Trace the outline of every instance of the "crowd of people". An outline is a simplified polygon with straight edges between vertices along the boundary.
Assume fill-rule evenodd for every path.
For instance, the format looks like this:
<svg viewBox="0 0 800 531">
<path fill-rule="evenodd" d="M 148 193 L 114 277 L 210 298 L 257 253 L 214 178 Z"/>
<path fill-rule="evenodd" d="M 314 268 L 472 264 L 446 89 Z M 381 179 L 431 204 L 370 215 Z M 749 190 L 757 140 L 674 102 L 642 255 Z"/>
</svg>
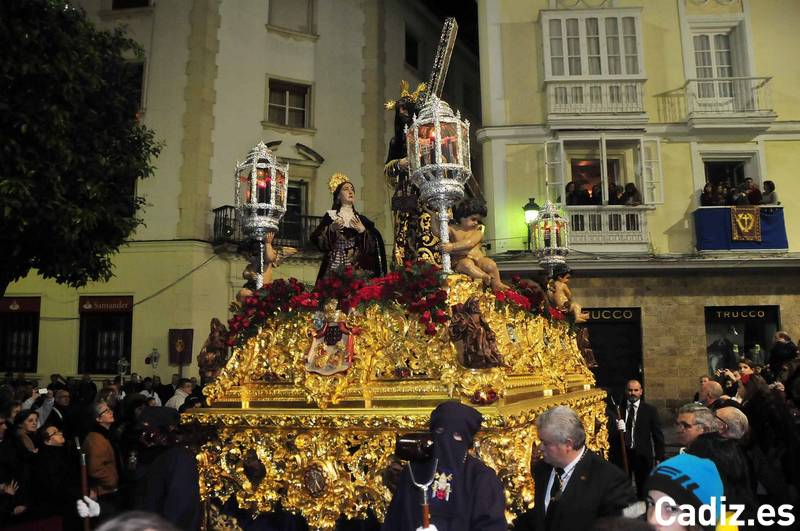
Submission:
<svg viewBox="0 0 800 531">
<path fill-rule="evenodd" d="M 570 181 L 565 188 L 565 205 L 582 206 L 603 205 L 602 186 L 599 184 L 592 186 L 578 184 L 574 181 Z M 634 183 L 629 182 L 624 185 L 618 185 L 614 183 L 608 183 L 608 198 L 606 204 L 611 205 L 634 206 L 638 206 L 643 203 L 641 194 Z"/>
<path fill-rule="evenodd" d="M 783 518 L 786 529 L 800 524 L 780 507 L 797 507 L 800 497 L 800 352 L 788 333 L 778 331 L 767 362 L 761 366 L 743 357 L 736 365 L 702 377 L 696 396 L 677 411 L 674 434 L 680 448 L 669 449 L 656 408 L 645 401 L 643 385 L 635 379 L 626 384 L 624 401 L 609 408 L 609 461 L 586 447 L 587 434 L 576 411 L 561 405 L 537 415 L 538 453 L 532 469 L 536 495 L 533 509 L 518 516 L 514 530 L 629 529 L 712 529 L 735 518 L 756 523 L 739 525 L 737 529 L 759 529 L 763 506 L 771 506 L 773 520 Z M 82 517 L 107 522 L 101 529 L 122 529 L 126 522 L 163 520 L 148 529 L 199 529 L 201 515 L 199 481 L 192 437 L 180 428 L 180 412 L 200 405 L 200 390 L 189 380 L 174 376 L 170 385 L 136 377 L 105 382 L 99 390 L 89 377 L 68 381 L 55 374 L 45 390 L 21 376 L 8 378 L 0 392 L 0 526 L 15 529 L 81 529 Z M 414 529 L 421 526 L 417 484 L 434 471 L 430 511 L 435 530 L 506 530 L 503 488 L 494 472 L 468 451 L 483 421 L 478 411 L 455 402 L 444 402 L 431 415 L 431 432 L 435 443 L 432 456 L 394 477 L 394 496 L 382 529 Z M 719 507 L 713 522 L 666 527 L 662 521 L 713 505 Z M 82 489 L 79 452 L 85 452 L 88 493 Z M 378 529 L 375 520 L 358 529 Z"/>
<path fill-rule="evenodd" d="M 775 205 L 779 204 L 774 182 L 770 180 L 763 181 L 763 192 L 753 180 L 748 177 L 738 186 L 733 186 L 727 181 L 721 181 L 717 183 L 707 182 L 700 196 L 700 206 L 737 206 L 760 205 Z"/>
<path fill-rule="evenodd" d="M 174 373 L 171 383 L 162 385 L 158 377 L 141 379 L 134 373 L 125 383 L 121 377 L 104 381 L 99 389 L 89 375 L 69 380 L 54 374 L 46 389 L 22 375 L 8 376 L 0 389 L 0 528 L 48 530 L 83 529 L 81 519 L 86 516 L 99 524 L 129 510 L 140 510 L 160 515 L 179 529 L 199 529 L 200 507 L 198 473 L 192 448 L 194 434 L 180 427 L 180 414 L 202 404 L 199 385 Z M 82 476 L 88 481 L 82 485 Z"/>
</svg>

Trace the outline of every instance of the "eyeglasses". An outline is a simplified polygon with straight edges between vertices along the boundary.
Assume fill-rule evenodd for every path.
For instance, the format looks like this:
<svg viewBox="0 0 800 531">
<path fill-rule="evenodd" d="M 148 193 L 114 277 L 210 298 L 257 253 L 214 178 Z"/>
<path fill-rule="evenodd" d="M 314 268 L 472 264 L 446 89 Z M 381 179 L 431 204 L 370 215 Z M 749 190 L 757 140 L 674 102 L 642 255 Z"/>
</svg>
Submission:
<svg viewBox="0 0 800 531">
<path fill-rule="evenodd" d="M 112 410 L 107 408 L 100 412 L 98 416 L 101 416 L 107 413 L 112 412 Z"/>
<path fill-rule="evenodd" d="M 51 438 L 56 436 L 57 435 L 63 435 L 63 432 L 59 430 L 55 430 L 55 431 L 48 434 L 47 433 L 47 438 L 48 440 Z"/>
<path fill-rule="evenodd" d="M 721 424 L 721 428 L 722 428 L 720 431 L 724 432 L 728 430 L 729 426 L 727 422 L 722 418 L 715 414 L 715 419 Z"/>
</svg>

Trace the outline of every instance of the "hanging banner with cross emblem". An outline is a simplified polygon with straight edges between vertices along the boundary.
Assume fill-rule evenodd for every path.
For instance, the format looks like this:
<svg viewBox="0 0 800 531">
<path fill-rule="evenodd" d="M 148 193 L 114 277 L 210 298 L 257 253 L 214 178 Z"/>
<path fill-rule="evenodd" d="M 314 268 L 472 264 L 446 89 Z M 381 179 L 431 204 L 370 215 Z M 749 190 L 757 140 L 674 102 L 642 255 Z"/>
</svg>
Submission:
<svg viewBox="0 0 800 531">
<path fill-rule="evenodd" d="M 761 242 L 760 208 L 751 206 L 749 207 L 731 207 L 732 241 L 750 241 Z"/>
</svg>

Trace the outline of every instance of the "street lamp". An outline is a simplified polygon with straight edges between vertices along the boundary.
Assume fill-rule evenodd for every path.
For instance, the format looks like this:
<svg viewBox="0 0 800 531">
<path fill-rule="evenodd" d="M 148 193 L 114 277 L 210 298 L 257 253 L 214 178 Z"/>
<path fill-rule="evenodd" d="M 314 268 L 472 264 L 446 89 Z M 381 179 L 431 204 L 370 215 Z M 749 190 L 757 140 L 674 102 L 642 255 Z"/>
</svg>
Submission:
<svg viewBox="0 0 800 531">
<path fill-rule="evenodd" d="M 535 202 L 535 198 L 531 197 L 526 205 L 522 206 L 524 212 L 528 235 L 527 242 L 527 250 L 531 251 L 531 229 L 532 225 L 537 219 L 541 207 Z"/>
<path fill-rule="evenodd" d="M 259 256 L 256 282 L 257 288 L 261 288 L 263 284 L 264 258 L 264 239 L 267 233 L 276 232 L 287 207 L 288 164 L 279 164 L 276 157 L 262 141 L 251 150 L 244 162 L 237 162 L 235 173 L 235 203 L 241 222 L 243 231 L 250 239 L 258 242 Z"/>
<path fill-rule="evenodd" d="M 418 116 L 414 116 L 412 124 L 405 129 L 409 170 L 412 181 L 420 190 L 419 203 L 437 212 L 439 223 L 439 239 L 443 245 L 449 242 L 448 224 L 449 220 L 448 209 L 455 203 L 464 197 L 464 185 L 471 175 L 469 140 L 469 122 L 461 119 L 460 112 L 454 113 L 448 104 L 434 95 L 430 95 Z M 442 268 L 447 274 L 451 272 L 449 253 L 442 251 Z"/>
</svg>

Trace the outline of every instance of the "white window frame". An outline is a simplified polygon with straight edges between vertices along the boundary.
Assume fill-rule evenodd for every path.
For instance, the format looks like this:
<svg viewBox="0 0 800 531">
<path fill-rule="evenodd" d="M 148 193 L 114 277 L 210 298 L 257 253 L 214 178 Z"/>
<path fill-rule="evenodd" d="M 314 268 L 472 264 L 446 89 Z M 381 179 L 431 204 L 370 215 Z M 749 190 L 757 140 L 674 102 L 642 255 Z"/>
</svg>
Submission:
<svg viewBox="0 0 800 531">
<path fill-rule="evenodd" d="M 277 78 L 267 78 L 266 108 L 266 116 L 265 122 L 273 126 L 294 129 L 310 129 L 312 126 L 311 107 L 312 85 L 305 83 Z M 289 105 L 289 101 L 290 90 L 285 90 L 286 100 L 286 104 L 282 106 L 270 102 L 270 97 L 272 83 L 280 84 L 289 86 L 304 87 L 306 90 L 303 109 L 304 113 L 304 123 L 301 127 L 290 125 L 288 117 L 290 110 L 300 110 L 300 107 L 293 107 Z M 284 121 L 280 123 L 270 121 L 270 109 L 274 107 L 284 109 Z"/>
<path fill-rule="evenodd" d="M 635 181 L 642 196 L 642 205 L 651 206 L 664 203 L 663 180 L 660 146 L 660 139 L 637 135 L 620 135 L 600 133 L 595 135 L 584 135 L 568 136 L 558 139 L 545 141 L 544 146 L 545 175 L 549 198 L 560 205 L 565 206 L 564 188 L 566 179 L 564 170 L 567 164 L 567 152 L 571 141 L 584 141 L 597 142 L 599 146 L 602 190 L 604 207 L 619 208 L 619 205 L 607 205 L 608 185 L 607 164 L 609 159 L 616 159 L 617 155 L 608 156 L 607 141 L 617 140 L 638 142 L 639 158 L 636 169 Z"/>
<path fill-rule="evenodd" d="M 725 33 L 730 36 L 733 73 L 733 77 L 749 77 L 757 75 L 752 62 L 753 55 L 752 42 L 749 26 L 746 14 L 740 15 L 686 16 L 681 8 L 681 24 L 683 44 L 683 54 L 686 79 L 697 78 L 697 67 L 695 59 L 694 36 L 702 34 L 716 34 Z"/>
<path fill-rule="evenodd" d="M 610 79 L 647 79 L 643 57 L 643 34 L 641 26 L 641 8 L 625 8 L 623 9 L 577 10 L 542 10 L 540 18 L 540 29 L 542 34 L 545 81 L 568 81 Z M 617 18 L 618 40 L 620 53 L 621 73 L 610 75 L 608 67 L 607 40 L 605 30 L 605 18 Z M 567 19 L 578 19 L 578 24 L 580 45 L 581 75 L 570 75 L 567 42 Z M 601 65 L 600 74 L 589 74 L 588 55 L 588 44 L 586 30 L 586 19 L 598 18 L 598 29 Z M 636 35 L 637 73 L 633 74 L 626 73 L 623 21 L 627 17 L 633 17 Z M 561 36 L 564 75 L 553 74 L 551 61 L 550 20 L 560 20 L 562 29 Z"/>
</svg>

